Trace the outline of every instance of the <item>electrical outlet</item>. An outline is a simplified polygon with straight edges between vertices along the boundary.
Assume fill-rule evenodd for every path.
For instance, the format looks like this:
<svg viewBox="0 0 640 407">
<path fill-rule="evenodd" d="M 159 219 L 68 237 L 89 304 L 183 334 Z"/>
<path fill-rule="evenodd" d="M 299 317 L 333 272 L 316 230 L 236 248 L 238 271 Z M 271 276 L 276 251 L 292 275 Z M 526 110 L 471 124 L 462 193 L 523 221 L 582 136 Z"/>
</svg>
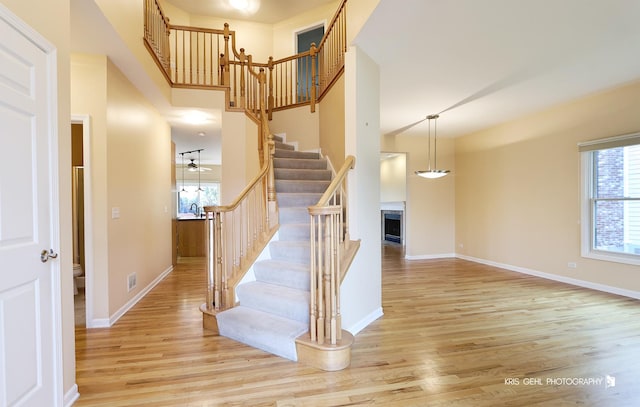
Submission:
<svg viewBox="0 0 640 407">
<path fill-rule="evenodd" d="M 577 264 L 574 262 L 569 262 L 568 265 L 569 268 L 575 268 L 573 269 L 577 268 Z"/>
<path fill-rule="evenodd" d="M 133 273 L 128 275 L 128 291 L 129 291 L 133 290 L 136 286 L 137 282 L 137 276 L 135 272 Z"/>
</svg>

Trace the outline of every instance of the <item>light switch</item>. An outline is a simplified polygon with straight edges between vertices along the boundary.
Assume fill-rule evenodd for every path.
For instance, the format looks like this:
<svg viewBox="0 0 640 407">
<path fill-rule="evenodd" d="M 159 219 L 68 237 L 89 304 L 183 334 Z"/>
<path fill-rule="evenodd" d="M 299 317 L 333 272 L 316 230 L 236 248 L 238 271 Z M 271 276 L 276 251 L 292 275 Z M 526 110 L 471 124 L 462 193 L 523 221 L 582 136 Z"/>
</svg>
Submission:
<svg viewBox="0 0 640 407">
<path fill-rule="evenodd" d="M 120 218 L 120 208 L 118 207 L 113 207 L 112 210 L 112 219 L 116 219 Z"/>
</svg>

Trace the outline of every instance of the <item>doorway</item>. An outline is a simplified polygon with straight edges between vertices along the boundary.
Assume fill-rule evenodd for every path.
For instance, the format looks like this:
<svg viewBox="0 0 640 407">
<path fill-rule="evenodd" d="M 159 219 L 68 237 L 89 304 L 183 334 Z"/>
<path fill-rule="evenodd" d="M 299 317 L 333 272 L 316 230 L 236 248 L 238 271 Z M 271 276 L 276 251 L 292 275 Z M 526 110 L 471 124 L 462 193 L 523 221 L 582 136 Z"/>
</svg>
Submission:
<svg viewBox="0 0 640 407">
<path fill-rule="evenodd" d="M 407 194 L 406 190 L 407 154 L 399 152 L 381 152 L 380 157 L 380 169 L 381 195 L 380 199 L 382 239 L 383 243 L 391 243 L 406 246 L 406 235 L 405 231 L 406 219 L 406 204 Z"/>
<path fill-rule="evenodd" d="M 311 86 L 318 86 L 317 79 L 315 82 L 312 77 L 311 56 L 298 59 L 297 68 L 297 102 L 299 103 L 308 101 L 311 97 Z M 309 51 L 312 43 L 319 46 L 324 34 L 324 24 L 321 24 L 296 32 L 296 53 L 300 54 Z M 315 72 L 318 73 L 318 57 L 315 60 Z"/>
<path fill-rule="evenodd" d="M 93 296 L 93 292 L 91 283 L 93 270 L 92 264 L 93 254 L 91 240 L 92 232 L 90 210 L 91 206 L 90 139 L 90 121 L 89 116 L 77 116 L 73 115 L 71 121 L 72 166 L 69 173 L 72 178 L 72 211 L 73 233 L 73 267 L 74 289 L 75 327 L 91 327 L 92 316 L 91 307 Z"/>
</svg>

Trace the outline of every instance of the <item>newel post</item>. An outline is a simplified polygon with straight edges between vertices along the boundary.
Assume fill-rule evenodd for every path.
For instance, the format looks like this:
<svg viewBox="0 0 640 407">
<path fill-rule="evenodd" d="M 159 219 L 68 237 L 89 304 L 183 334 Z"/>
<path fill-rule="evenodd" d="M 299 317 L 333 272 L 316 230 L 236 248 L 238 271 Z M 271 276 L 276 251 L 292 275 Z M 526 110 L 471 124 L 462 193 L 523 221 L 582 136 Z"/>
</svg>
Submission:
<svg viewBox="0 0 640 407">
<path fill-rule="evenodd" d="M 229 24 L 225 22 L 224 27 L 224 52 L 221 56 L 221 66 L 222 70 L 221 85 L 225 86 L 230 86 L 230 69 L 228 56 L 229 54 L 229 41 L 230 35 Z"/>
<path fill-rule="evenodd" d="M 272 120 L 274 104 L 273 85 L 273 73 L 274 65 L 272 56 L 270 56 L 268 61 L 269 77 L 269 81 L 268 104 L 268 120 Z"/>
<path fill-rule="evenodd" d="M 311 92 L 310 107 L 311 113 L 315 113 L 316 101 L 316 78 L 317 74 L 316 69 L 317 51 L 316 44 L 312 43 L 310 48 L 311 64 L 311 73 L 310 84 L 309 84 Z"/>
</svg>

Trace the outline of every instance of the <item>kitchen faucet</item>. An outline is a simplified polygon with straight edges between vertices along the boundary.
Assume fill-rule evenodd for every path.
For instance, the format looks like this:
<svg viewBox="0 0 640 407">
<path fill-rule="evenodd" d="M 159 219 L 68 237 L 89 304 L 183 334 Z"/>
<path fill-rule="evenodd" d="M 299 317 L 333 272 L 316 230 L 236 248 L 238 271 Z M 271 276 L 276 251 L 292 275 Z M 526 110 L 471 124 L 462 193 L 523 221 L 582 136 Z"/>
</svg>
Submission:
<svg viewBox="0 0 640 407">
<path fill-rule="evenodd" d="M 195 217 L 198 217 L 199 215 L 199 208 L 197 204 L 198 203 L 192 203 L 190 207 L 190 211 L 193 211 Z M 194 211 L 194 207 L 195 205 L 195 209 Z"/>
</svg>

